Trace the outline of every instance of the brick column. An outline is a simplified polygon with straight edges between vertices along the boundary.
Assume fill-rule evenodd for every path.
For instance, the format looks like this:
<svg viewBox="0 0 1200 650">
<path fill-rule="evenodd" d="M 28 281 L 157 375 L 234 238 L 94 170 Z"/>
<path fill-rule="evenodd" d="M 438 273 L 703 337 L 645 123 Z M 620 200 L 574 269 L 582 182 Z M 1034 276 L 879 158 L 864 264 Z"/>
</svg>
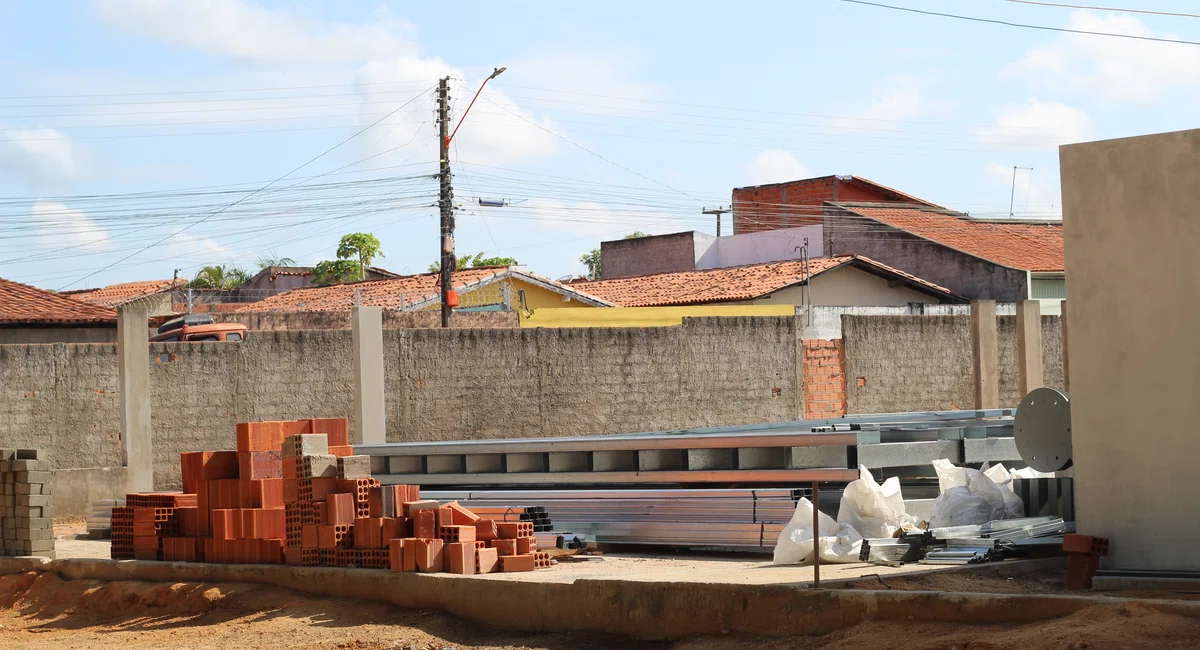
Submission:
<svg viewBox="0 0 1200 650">
<path fill-rule="evenodd" d="M 998 339 L 995 301 L 988 300 L 971 302 L 971 321 L 972 367 L 975 409 L 995 409 L 999 407 Z"/>
</svg>

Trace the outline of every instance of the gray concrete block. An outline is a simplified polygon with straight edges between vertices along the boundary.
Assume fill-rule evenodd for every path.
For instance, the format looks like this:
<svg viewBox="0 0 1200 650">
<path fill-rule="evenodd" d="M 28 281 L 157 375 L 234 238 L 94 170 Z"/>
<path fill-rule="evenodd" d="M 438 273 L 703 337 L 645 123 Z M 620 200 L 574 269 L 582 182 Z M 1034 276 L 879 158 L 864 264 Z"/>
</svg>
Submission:
<svg viewBox="0 0 1200 650">
<path fill-rule="evenodd" d="M 15 508 L 17 517 L 35 518 L 39 518 L 43 517 L 43 508 L 39 506 L 38 507 L 30 506 L 16 506 Z"/>
<path fill-rule="evenodd" d="M 30 528 L 48 528 L 52 529 L 53 526 L 53 522 L 51 518 L 29 518 L 25 520 L 24 525 Z"/>
<path fill-rule="evenodd" d="M 299 457 L 309 455 L 325 455 L 329 454 L 328 445 L 328 436 L 324 434 L 298 434 L 284 438 L 282 452 L 283 457 Z"/>
<path fill-rule="evenodd" d="M 52 497 L 49 495 L 15 495 L 9 499 L 15 500 L 11 503 L 5 503 L 2 505 L 29 506 L 47 506 L 52 505 Z"/>
<path fill-rule="evenodd" d="M 303 473 L 305 478 L 336 478 L 338 475 L 338 457 L 328 454 L 317 454 L 303 457 Z"/>
<path fill-rule="evenodd" d="M 14 493 L 20 495 L 25 494 L 42 495 L 46 488 L 47 487 L 42 484 L 18 483 L 14 487 Z"/>
<path fill-rule="evenodd" d="M 371 478 L 371 462 L 369 456 L 361 455 L 338 457 L 338 476 L 343 479 L 350 479 Z"/>
<path fill-rule="evenodd" d="M 0 448 L 0 460 L 7 461 L 15 458 L 16 454 L 16 450 L 7 448 Z"/>
<path fill-rule="evenodd" d="M 50 461 L 31 461 L 31 459 L 17 459 L 17 461 L 12 461 L 12 471 L 50 471 Z"/>
<path fill-rule="evenodd" d="M 48 471 L 18 471 L 13 473 L 15 474 L 15 482 L 20 483 L 43 484 L 49 484 L 52 479 L 52 474 Z"/>
</svg>

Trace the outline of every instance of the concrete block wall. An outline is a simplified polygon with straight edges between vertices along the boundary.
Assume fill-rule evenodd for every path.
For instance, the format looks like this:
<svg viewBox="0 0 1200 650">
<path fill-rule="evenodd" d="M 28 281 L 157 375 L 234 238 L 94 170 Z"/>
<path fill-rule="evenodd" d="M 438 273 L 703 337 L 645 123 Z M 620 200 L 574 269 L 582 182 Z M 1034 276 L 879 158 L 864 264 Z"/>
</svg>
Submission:
<svg viewBox="0 0 1200 650">
<path fill-rule="evenodd" d="M 848 414 L 884 412 L 965 409 L 973 406 L 969 316 L 870 316 L 844 315 L 842 319 Z M 1017 362 L 1015 317 L 998 316 L 1000 394 L 1000 407 L 1015 407 L 1020 401 Z M 1063 380 L 1060 316 L 1042 316 L 1043 360 L 1045 385 L 1061 389 Z"/>
<path fill-rule="evenodd" d="M 794 317 L 775 318 L 717 318 L 685 319 L 683 326 L 671 328 L 582 328 L 507 330 L 400 330 L 385 332 L 388 441 L 565 436 L 794 419 L 802 412 L 802 396 L 796 381 Z"/>
<path fill-rule="evenodd" d="M 843 343 L 841 339 L 827 340 L 803 340 L 803 379 L 805 414 L 805 419 L 814 419 L 840 417 L 846 414 L 846 382 L 843 352 Z"/>
</svg>

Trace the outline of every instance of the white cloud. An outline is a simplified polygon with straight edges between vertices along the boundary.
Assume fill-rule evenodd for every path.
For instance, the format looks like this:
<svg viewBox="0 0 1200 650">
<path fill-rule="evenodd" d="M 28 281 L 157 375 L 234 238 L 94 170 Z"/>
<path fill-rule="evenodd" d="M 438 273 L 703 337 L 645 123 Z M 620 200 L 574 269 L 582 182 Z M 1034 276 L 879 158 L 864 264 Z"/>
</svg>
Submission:
<svg viewBox="0 0 1200 650">
<path fill-rule="evenodd" d="M 759 185 L 803 179 L 809 177 L 809 172 L 794 155 L 787 151 L 780 149 L 770 149 L 758 153 L 753 162 L 748 166 L 747 173 L 750 179 L 750 185 Z"/>
<path fill-rule="evenodd" d="M 492 165 L 504 164 L 527 158 L 553 155 L 558 141 L 553 132 L 558 131 L 553 123 L 519 107 L 501 91 L 488 86 L 455 136 L 451 155 L 453 160 Z M 428 59 L 410 57 L 367 63 L 357 77 L 363 101 L 373 101 L 378 95 L 372 90 L 397 79 L 423 79 L 434 85 L 439 78 L 451 76 L 452 130 L 457 125 L 482 80 L 468 77 L 464 72 L 436 58 Z M 419 99 L 410 107 L 398 112 L 359 139 L 366 147 L 363 155 L 372 155 L 405 145 L 387 158 L 393 160 L 410 158 L 414 149 L 436 141 L 436 130 L 430 119 L 433 111 L 431 94 L 429 100 Z M 378 120 L 378 104 L 364 105 L 363 124 Z"/>
<path fill-rule="evenodd" d="M 0 129 L 0 169 L 12 175 L 22 177 L 34 186 L 42 186 L 75 178 L 82 172 L 80 156 L 71 138 L 54 129 L 19 129 Z"/>
<path fill-rule="evenodd" d="M 82 210 L 73 209 L 61 203 L 42 200 L 35 200 L 31 207 L 30 218 L 33 229 L 33 239 L 42 246 L 48 249 L 69 249 L 67 256 L 100 252 L 109 248 L 110 242 L 107 232 L 90 219 Z"/>
<path fill-rule="evenodd" d="M 833 133 L 852 133 L 866 129 L 875 131 L 882 126 L 878 122 L 903 121 L 925 116 L 946 116 L 954 111 L 955 105 L 951 102 L 940 100 L 931 100 L 924 96 L 917 81 L 908 77 L 899 77 L 876 92 L 870 101 L 864 106 L 839 109 L 838 114 L 846 117 L 832 119 L 827 130 Z"/>
<path fill-rule="evenodd" d="M 267 9 L 256 3 L 243 0 L 207 0 L 203 2 L 161 0 L 97 0 L 96 7 L 101 20 L 134 34 L 172 44 L 188 47 L 235 60 L 262 63 L 331 63 L 354 62 L 414 54 L 416 47 L 404 37 L 409 30 L 408 23 L 391 19 L 385 14 L 370 24 L 326 23 L 287 11 Z"/>
<path fill-rule="evenodd" d="M 1001 74 L 1002 78 L 1020 79 L 1052 89 L 1085 92 L 1102 99 L 1114 101 L 1150 102 L 1169 92 L 1183 88 L 1197 89 L 1200 85 L 1200 48 L 1188 45 L 1065 33 L 1055 41 L 1031 48 L 1021 60 L 1007 67 Z M 1068 23 L 1069 29 L 1166 38 L 1179 38 L 1171 33 L 1155 33 L 1137 18 L 1117 15 L 1102 15 L 1086 11 L 1076 11 L 1071 14 Z"/>
<path fill-rule="evenodd" d="M 1031 98 L 1024 104 L 1006 104 L 999 113 L 995 126 L 979 129 L 976 134 L 979 140 L 987 146 L 997 149 L 1049 148 L 1066 143 L 1085 141 L 1093 137 L 1092 121 L 1086 113 L 1076 108 L 1055 102 L 1046 102 Z"/>
</svg>

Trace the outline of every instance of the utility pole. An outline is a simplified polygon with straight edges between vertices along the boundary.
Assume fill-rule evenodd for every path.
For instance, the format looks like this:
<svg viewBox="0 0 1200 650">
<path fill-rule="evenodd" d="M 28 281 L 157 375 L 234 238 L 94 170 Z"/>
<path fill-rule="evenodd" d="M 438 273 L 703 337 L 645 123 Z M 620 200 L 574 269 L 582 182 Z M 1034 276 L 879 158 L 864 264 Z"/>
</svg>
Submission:
<svg viewBox="0 0 1200 650">
<path fill-rule="evenodd" d="M 725 213 L 731 212 L 731 210 L 726 208 L 719 207 L 715 208 L 702 208 L 702 214 L 709 215 L 716 215 L 716 236 L 721 237 L 721 216 Z"/>
<path fill-rule="evenodd" d="M 441 323 L 443 327 L 450 327 L 452 312 L 450 297 L 453 287 L 452 275 L 456 265 L 454 250 L 454 231 L 455 227 L 452 202 L 453 196 L 449 158 L 449 109 L 448 96 L 449 76 L 439 80 L 437 106 L 437 119 L 439 127 L 439 157 L 440 169 L 439 174 L 440 242 Z"/>
<path fill-rule="evenodd" d="M 1032 172 L 1033 168 L 1018 167 L 1014 165 L 1013 169 L 1012 188 L 1010 195 L 1010 212 L 1009 217 L 1012 218 L 1015 216 L 1013 212 L 1015 195 L 1015 179 L 1018 169 L 1025 170 Z"/>
</svg>

